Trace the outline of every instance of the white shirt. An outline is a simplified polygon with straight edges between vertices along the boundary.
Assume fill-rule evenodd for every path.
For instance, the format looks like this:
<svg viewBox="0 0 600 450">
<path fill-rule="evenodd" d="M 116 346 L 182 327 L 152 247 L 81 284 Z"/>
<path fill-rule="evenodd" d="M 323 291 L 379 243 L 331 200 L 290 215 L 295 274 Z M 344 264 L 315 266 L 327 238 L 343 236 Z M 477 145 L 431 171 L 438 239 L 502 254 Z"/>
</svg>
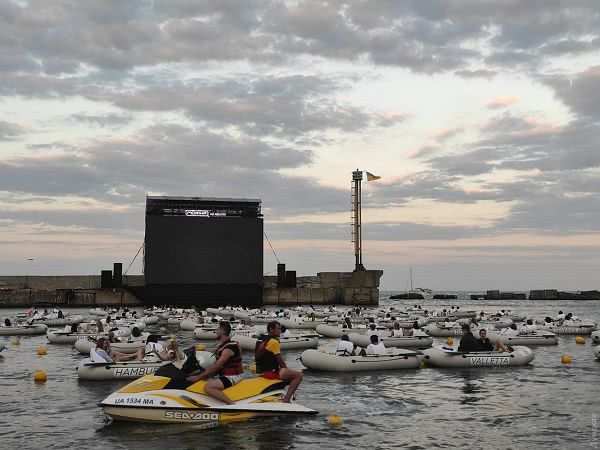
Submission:
<svg viewBox="0 0 600 450">
<path fill-rule="evenodd" d="M 499 333 L 502 335 L 509 336 L 516 336 L 518 335 L 518 331 L 513 329 L 509 327 L 502 329 L 503 330 Z"/>
<path fill-rule="evenodd" d="M 90 350 L 90 358 L 92 362 L 99 363 L 97 362 L 103 363 L 107 363 L 112 362 L 109 355 L 102 349 L 93 348 L 91 349 Z"/>
<path fill-rule="evenodd" d="M 395 328 L 393 331 L 393 336 L 396 337 L 402 337 L 404 335 L 403 332 L 402 328 L 401 328 L 397 330 Z"/>
<path fill-rule="evenodd" d="M 350 356 L 352 353 L 354 349 L 354 345 L 352 342 L 348 341 L 340 340 L 337 347 L 336 351 L 336 355 L 343 356 Z"/>
<path fill-rule="evenodd" d="M 164 347 L 160 344 L 151 342 L 146 344 L 145 348 L 145 352 L 146 354 L 150 353 L 154 353 L 159 354 L 165 351 Z"/>
<path fill-rule="evenodd" d="M 428 337 L 429 335 L 421 329 L 412 329 L 412 335 L 413 337 L 417 336 L 421 336 Z"/>
<path fill-rule="evenodd" d="M 372 344 L 369 344 L 366 349 L 366 353 L 369 354 L 378 355 L 382 355 L 387 353 L 387 351 L 383 343 L 381 341 L 380 343 L 376 345 Z"/>
<path fill-rule="evenodd" d="M 289 330 L 287 328 L 285 332 L 281 334 L 281 336 L 286 337 L 291 337 L 291 334 Z"/>
</svg>

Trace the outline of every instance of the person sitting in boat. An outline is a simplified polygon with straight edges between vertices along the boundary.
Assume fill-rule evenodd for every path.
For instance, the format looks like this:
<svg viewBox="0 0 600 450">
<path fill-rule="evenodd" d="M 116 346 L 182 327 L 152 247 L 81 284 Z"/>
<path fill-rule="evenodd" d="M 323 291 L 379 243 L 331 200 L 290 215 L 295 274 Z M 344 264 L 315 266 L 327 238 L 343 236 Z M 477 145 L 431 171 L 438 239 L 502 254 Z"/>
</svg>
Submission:
<svg viewBox="0 0 600 450">
<path fill-rule="evenodd" d="M 519 332 L 519 334 L 532 334 L 536 332 L 538 327 L 534 324 L 532 319 L 528 319 Z"/>
<path fill-rule="evenodd" d="M 495 347 L 487 336 L 487 330 L 485 329 L 480 329 L 479 332 L 479 339 L 477 339 L 478 347 L 478 351 L 493 351 Z"/>
<path fill-rule="evenodd" d="M 470 325 L 465 324 L 461 326 L 462 330 L 462 337 L 459 344 L 458 351 L 467 353 L 470 352 L 478 351 L 479 347 L 478 341 L 473 335 L 470 329 Z"/>
<path fill-rule="evenodd" d="M 371 343 L 367 346 L 366 351 L 366 355 L 383 355 L 387 353 L 387 349 L 383 343 L 380 339 L 378 335 L 372 334 L 370 338 Z"/>
<path fill-rule="evenodd" d="M 516 336 L 519 334 L 517 327 L 517 325 L 513 323 L 508 327 L 505 328 L 501 330 L 500 334 L 502 335 L 511 337 Z"/>
<path fill-rule="evenodd" d="M 90 358 L 92 362 L 107 362 L 105 363 L 127 361 L 135 359 L 137 355 L 135 353 L 131 354 L 127 354 L 111 350 L 110 344 L 107 338 L 101 338 L 98 339 L 96 347 L 90 350 Z"/>
<path fill-rule="evenodd" d="M 336 351 L 336 355 L 341 356 L 355 356 L 355 345 L 349 340 L 349 336 L 347 334 L 343 334 L 338 344 Z"/>
<path fill-rule="evenodd" d="M 285 326 L 281 325 L 281 336 L 286 338 L 291 337 L 291 332 Z"/>
<path fill-rule="evenodd" d="M 209 380 L 204 388 L 206 394 L 223 402 L 230 405 L 235 404 L 222 391 L 240 382 L 243 376 L 242 355 L 242 351 L 239 343 L 230 339 L 231 331 L 231 324 L 225 321 L 220 322 L 216 333 L 219 346 L 215 352 L 216 359 L 216 363 L 198 374 L 194 373 L 187 377 L 187 381 L 193 383 L 209 377 L 214 374 L 218 374 L 218 378 L 214 378 Z"/>
<path fill-rule="evenodd" d="M 239 330 L 245 328 L 246 324 L 245 320 L 243 318 L 236 326 L 236 330 Z"/>
<path fill-rule="evenodd" d="M 9 318 L 5 318 L 4 325 L 6 327 L 11 327 L 12 325 L 12 324 Z"/>
<path fill-rule="evenodd" d="M 369 322 L 369 327 L 366 334 L 369 336 L 375 335 L 379 337 L 381 337 L 381 331 L 377 329 L 376 323 L 372 322 L 370 324 Z"/>
<path fill-rule="evenodd" d="M 129 341 L 141 341 L 144 339 L 140 330 L 138 327 L 133 327 L 131 331 L 131 334 L 129 338 Z"/>
<path fill-rule="evenodd" d="M 173 351 L 165 349 L 163 345 L 158 342 L 158 335 L 149 335 L 146 340 L 146 345 L 138 350 L 136 354 L 136 359 L 140 361 L 151 356 L 156 356 L 162 361 L 169 361 L 174 359 L 175 355 Z"/>
<path fill-rule="evenodd" d="M 289 403 L 293 395 L 302 381 L 303 377 L 303 373 L 288 369 L 281 354 L 279 339 L 281 332 L 281 324 L 276 321 L 272 321 L 267 324 L 268 335 L 264 340 L 258 341 L 255 349 L 256 371 L 263 377 L 269 379 L 280 379 L 285 381 L 289 381 L 289 386 L 283 401 Z"/>
<path fill-rule="evenodd" d="M 391 333 L 390 337 L 402 337 L 404 334 L 402 328 L 400 327 L 400 323 L 396 321 L 395 323 L 394 321 L 394 326 L 392 330 L 391 329 Z"/>
<path fill-rule="evenodd" d="M 418 321 L 415 320 L 411 329 L 409 330 L 408 335 L 414 337 L 420 336 L 424 337 L 428 337 L 427 333 L 423 331 L 419 325 Z"/>
<path fill-rule="evenodd" d="M 346 316 L 344 319 L 343 327 L 346 328 L 351 329 L 353 328 L 350 317 Z"/>
</svg>

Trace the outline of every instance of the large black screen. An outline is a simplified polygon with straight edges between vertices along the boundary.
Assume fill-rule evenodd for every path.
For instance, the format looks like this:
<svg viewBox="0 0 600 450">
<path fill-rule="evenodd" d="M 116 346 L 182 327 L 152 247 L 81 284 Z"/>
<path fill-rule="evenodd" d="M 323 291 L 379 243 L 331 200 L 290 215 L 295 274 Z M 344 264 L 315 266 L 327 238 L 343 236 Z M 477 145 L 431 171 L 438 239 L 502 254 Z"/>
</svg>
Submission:
<svg viewBox="0 0 600 450">
<path fill-rule="evenodd" d="M 145 276 L 146 284 L 254 284 L 263 285 L 263 218 L 229 217 L 203 217 L 146 215 L 145 257 Z"/>
</svg>

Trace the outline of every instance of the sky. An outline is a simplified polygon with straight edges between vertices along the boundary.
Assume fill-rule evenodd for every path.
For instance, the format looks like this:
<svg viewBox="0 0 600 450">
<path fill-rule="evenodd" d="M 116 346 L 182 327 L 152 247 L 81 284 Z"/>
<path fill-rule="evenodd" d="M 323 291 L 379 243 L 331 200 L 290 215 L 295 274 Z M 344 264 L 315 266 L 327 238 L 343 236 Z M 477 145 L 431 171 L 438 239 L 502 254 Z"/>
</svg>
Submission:
<svg viewBox="0 0 600 450">
<path fill-rule="evenodd" d="M 350 237 L 350 173 L 358 168 L 382 177 L 363 186 L 364 262 L 368 269 L 383 269 L 382 290 L 405 290 L 411 267 L 415 285 L 440 290 L 600 289 L 600 5 L 597 0 L 430 0 L 380 1 L 120 0 L 87 1 L 73 0 L 0 0 L 0 274 L 95 274 L 121 260 L 127 268 L 143 241 L 145 195 L 262 198 L 266 232 L 281 261 L 304 276 L 320 271 L 351 271 L 355 265 Z M 265 274 L 276 271 L 276 261 L 265 241 Z M 141 262 L 136 260 L 128 273 L 142 273 Z"/>
</svg>

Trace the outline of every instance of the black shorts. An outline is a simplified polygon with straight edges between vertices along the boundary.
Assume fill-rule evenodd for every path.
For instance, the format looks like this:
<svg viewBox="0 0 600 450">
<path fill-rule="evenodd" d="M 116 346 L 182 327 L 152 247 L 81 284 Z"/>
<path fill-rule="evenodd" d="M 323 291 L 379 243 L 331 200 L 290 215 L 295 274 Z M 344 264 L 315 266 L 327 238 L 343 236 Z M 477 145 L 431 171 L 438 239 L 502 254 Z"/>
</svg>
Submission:
<svg viewBox="0 0 600 450">
<path fill-rule="evenodd" d="M 241 380 L 242 376 L 241 373 L 240 375 L 226 376 L 219 376 L 219 380 L 223 383 L 224 389 L 226 389 L 236 384 Z"/>
</svg>

